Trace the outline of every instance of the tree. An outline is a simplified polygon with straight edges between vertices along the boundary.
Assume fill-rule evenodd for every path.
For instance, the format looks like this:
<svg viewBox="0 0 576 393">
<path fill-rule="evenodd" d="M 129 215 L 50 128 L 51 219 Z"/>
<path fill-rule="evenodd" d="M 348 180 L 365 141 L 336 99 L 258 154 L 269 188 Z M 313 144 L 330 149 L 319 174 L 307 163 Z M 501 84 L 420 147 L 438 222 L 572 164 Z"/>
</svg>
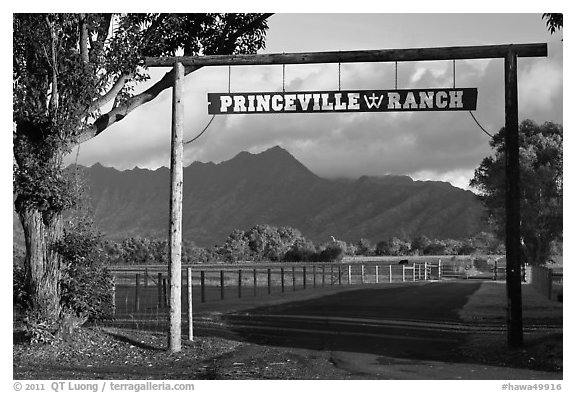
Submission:
<svg viewBox="0 0 576 393">
<path fill-rule="evenodd" d="M 520 148 L 520 182 L 521 214 L 520 233 L 526 261 L 531 264 L 542 264 L 547 262 L 551 254 L 554 241 L 562 238 L 563 219 L 562 215 L 563 199 L 563 127 L 548 121 L 541 125 L 529 120 L 525 120 L 519 126 Z M 505 235 L 505 186 L 504 127 L 494 137 L 490 143 L 491 147 L 495 150 L 494 155 L 484 159 L 476 170 L 470 185 L 480 191 L 480 198 L 488 210 L 489 222 L 494 225 L 497 236 L 503 240 Z"/>
<path fill-rule="evenodd" d="M 358 255 L 369 256 L 373 254 L 374 250 L 374 248 L 371 244 L 369 240 L 364 238 L 362 238 L 357 242 L 356 247 L 357 248 L 356 253 Z"/>
<path fill-rule="evenodd" d="M 553 34 L 558 30 L 562 29 L 563 27 L 563 14 L 559 13 L 545 13 L 542 15 L 542 19 L 546 20 L 546 23 L 547 27 L 551 34 Z"/>
<path fill-rule="evenodd" d="M 430 245 L 431 241 L 429 238 L 424 235 L 420 235 L 415 237 L 412 241 L 411 246 L 412 251 L 414 255 L 422 255 L 424 254 L 424 250 Z"/>
<path fill-rule="evenodd" d="M 25 283 L 31 297 L 31 307 L 45 316 L 59 316 L 59 282 L 61 274 L 61 258 L 53 247 L 63 236 L 62 212 L 74 204 L 74 189 L 63 174 L 62 165 L 63 156 L 77 144 L 99 134 L 173 85 L 174 74 L 170 72 L 142 93 L 133 95 L 135 85 L 149 79 L 144 64 L 144 56 L 197 55 L 254 53 L 264 46 L 268 14 L 13 14 L 13 140 L 14 166 L 13 173 L 15 209 L 23 226 L 26 244 Z M 185 75 L 196 71 L 199 67 L 185 68 Z"/>
<path fill-rule="evenodd" d="M 398 256 L 409 255 L 411 248 L 411 244 L 403 241 L 397 237 L 393 237 L 387 240 L 379 242 L 376 247 L 376 254 L 379 255 Z"/>
</svg>

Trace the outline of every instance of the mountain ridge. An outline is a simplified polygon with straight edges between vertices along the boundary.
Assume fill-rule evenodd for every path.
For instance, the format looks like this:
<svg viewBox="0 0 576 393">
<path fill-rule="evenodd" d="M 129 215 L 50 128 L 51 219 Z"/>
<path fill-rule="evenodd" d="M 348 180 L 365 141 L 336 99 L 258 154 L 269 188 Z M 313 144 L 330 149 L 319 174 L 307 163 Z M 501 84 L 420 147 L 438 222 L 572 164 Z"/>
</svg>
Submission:
<svg viewBox="0 0 576 393">
<path fill-rule="evenodd" d="M 312 241 L 323 242 L 333 236 L 352 243 L 364 237 L 374 242 L 393 236 L 407 237 L 423 234 L 429 237 L 461 239 L 472 236 L 484 229 L 480 219 L 483 209 L 473 193 L 453 186 L 446 182 L 416 181 L 407 176 L 362 176 L 355 180 L 347 181 L 325 179 L 313 173 L 283 148 L 277 146 L 257 154 L 241 152 L 229 160 L 218 163 L 194 162 L 184 168 L 183 207 L 183 237 L 201 246 L 221 244 L 234 229 L 247 229 L 258 224 L 295 227 Z M 128 236 L 168 237 L 169 169 L 163 166 L 154 170 L 135 168 L 121 171 L 94 163 L 91 167 L 77 167 L 85 176 L 89 185 L 87 190 L 95 215 L 95 223 L 109 238 L 120 238 Z"/>
</svg>

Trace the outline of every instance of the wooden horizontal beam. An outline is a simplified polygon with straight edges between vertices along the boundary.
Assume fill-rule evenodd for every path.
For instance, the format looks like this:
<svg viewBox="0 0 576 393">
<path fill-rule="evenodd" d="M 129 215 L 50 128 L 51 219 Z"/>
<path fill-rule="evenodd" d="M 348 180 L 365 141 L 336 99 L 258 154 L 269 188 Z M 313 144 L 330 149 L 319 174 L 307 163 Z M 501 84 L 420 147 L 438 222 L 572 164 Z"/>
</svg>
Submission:
<svg viewBox="0 0 576 393">
<path fill-rule="evenodd" d="M 322 52 L 270 54 L 226 55 L 191 56 L 163 57 L 146 57 L 145 64 L 150 67 L 172 67 L 177 61 L 185 66 L 200 66 L 253 65 L 297 64 L 381 62 L 394 62 L 448 60 L 480 59 L 503 58 L 511 51 L 519 57 L 547 57 L 547 43 L 542 43 L 478 46 L 396 49 Z"/>
</svg>

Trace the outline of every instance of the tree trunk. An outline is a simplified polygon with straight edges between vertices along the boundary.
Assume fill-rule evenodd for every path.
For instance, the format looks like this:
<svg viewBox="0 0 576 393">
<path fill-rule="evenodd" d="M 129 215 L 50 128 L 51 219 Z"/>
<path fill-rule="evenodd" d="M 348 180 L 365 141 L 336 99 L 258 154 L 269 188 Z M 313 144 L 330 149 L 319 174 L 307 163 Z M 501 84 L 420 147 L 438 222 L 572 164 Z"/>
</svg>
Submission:
<svg viewBox="0 0 576 393">
<path fill-rule="evenodd" d="M 32 207 L 21 207 L 18 212 L 24 231 L 26 246 L 25 273 L 26 281 L 25 283 L 31 300 L 30 309 L 48 318 L 59 318 L 60 310 L 60 292 L 59 288 L 60 270 L 60 257 L 53 247 L 56 241 L 61 239 L 63 232 L 63 224 L 61 212 L 49 215 L 45 215 L 37 209 Z"/>
</svg>

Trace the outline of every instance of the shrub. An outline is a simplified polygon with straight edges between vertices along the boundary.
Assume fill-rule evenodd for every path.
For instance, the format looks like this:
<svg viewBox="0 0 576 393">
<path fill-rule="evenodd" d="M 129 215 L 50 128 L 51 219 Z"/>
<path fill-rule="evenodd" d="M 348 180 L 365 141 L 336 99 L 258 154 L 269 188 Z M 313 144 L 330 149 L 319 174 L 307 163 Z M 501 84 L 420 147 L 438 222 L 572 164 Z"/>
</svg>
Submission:
<svg viewBox="0 0 576 393">
<path fill-rule="evenodd" d="M 63 269 L 60 284 L 61 297 L 60 302 L 63 312 L 94 321 L 103 320 L 111 317 L 113 312 L 113 291 L 114 285 L 112 276 L 104 265 L 105 255 L 103 248 L 102 236 L 93 230 L 89 222 L 80 222 L 65 231 L 63 240 L 56 245 L 56 249 L 62 256 Z"/>
<path fill-rule="evenodd" d="M 318 260 L 321 262 L 336 262 L 342 260 L 346 252 L 346 247 L 345 243 L 341 242 L 333 242 L 328 244 L 326 248 L 319 253 Z"/>
<path fill-rule="evenodd" d="M 28 308 L 29 303 L 30 299 L 29 295 L 25 287 L 25 271 L 24 266 L 20 263 L 13 263 L 13 305 L 16 312 L 25 312 Z"/>
<path fill-rule="evenodd" d="M 71 332 L 75 326 L 79 325 L 89 320 L 96 321 L 112 317 L 113 311 L 113 279 L 104 264 L 106 260 L 102 245 L 101 235 L 93 230 L 89 222 L 82 221 L 65 230 L 63 239 L 52 246 L 62 256 L 62 269 L 59 283 L 61 314 L 56 318 L 49 318 L 30 309 L 30 297 L 25 284 L 25 269 L 21 263 L 13 263 L 13 299 L 16 312 L 21 316 L 25 335 L 32 343 L 51 343 L 62 333 Z"/>
</svg>

